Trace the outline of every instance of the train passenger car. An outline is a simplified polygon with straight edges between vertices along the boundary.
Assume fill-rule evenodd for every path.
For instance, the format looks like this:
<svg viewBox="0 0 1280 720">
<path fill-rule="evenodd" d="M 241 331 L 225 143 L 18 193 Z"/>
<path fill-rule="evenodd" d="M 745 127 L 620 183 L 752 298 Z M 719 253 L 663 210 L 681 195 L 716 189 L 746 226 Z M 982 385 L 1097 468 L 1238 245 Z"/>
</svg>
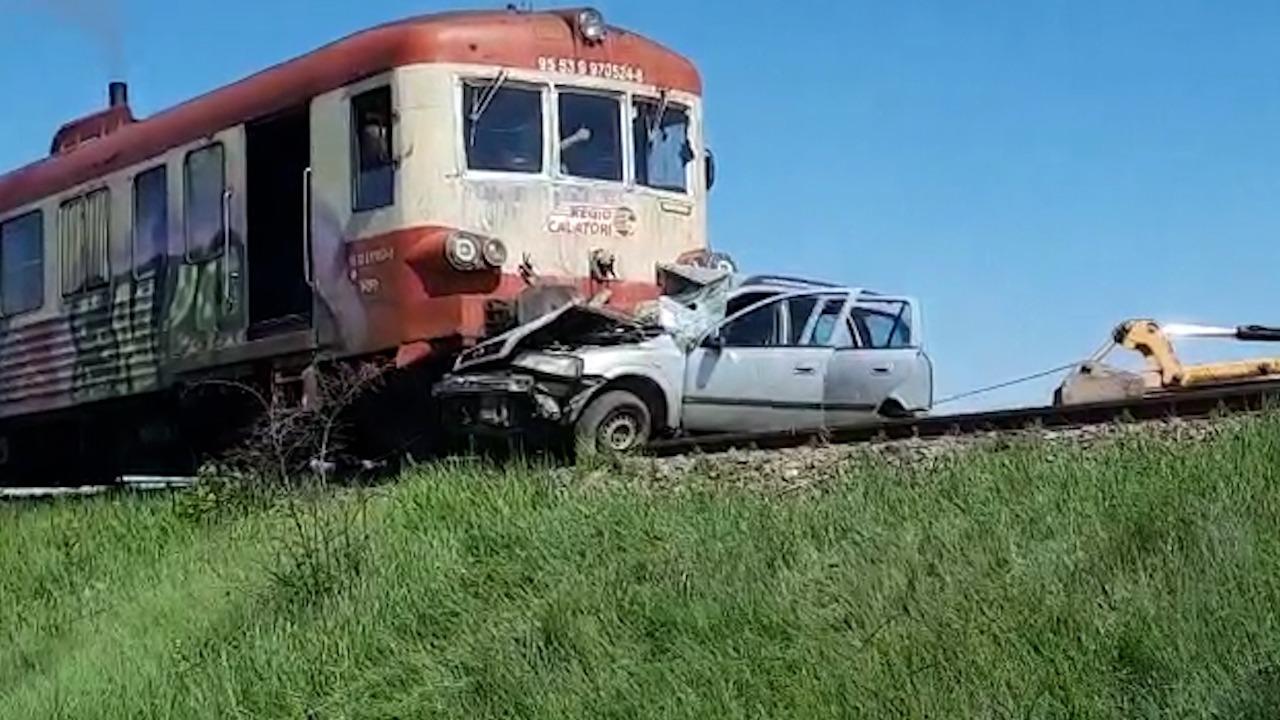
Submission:
<svg viewBox="0 0 1280 720">
<path fill-rule="evenodd" d="M 713 169 L 703 143 L 700 75 L 690 61 L 639 35 L 607 25 L 598 11 L 466 12 L 413 18 L 362 32 L 146 119 L 134 119 L 123 83 L 112 84 L 109 108 L 60 128 L 47 158 L 0 178 L 0 471 L 38 467 L 44 457 L 74 458 L 113 471 L 130 469 L 172 438 L 175 390 L 211 377 L 279 374 L 320 359 L 386 356 L 403 368 L 428 363 L 542 311 L 560 287 L 625 305 L 654 296 L 656 263 L 706 256 L 706 199 Z"/>
</svg>

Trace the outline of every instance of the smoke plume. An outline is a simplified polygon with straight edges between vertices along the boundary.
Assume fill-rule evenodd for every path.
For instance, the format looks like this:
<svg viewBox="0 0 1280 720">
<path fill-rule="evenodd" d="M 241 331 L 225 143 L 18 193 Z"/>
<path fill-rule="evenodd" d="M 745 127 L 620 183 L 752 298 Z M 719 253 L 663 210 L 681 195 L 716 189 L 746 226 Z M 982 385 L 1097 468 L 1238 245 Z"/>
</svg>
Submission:
<svg viewBox="0 0 1280 720">
<path fill-rule="evenodd" d="M 78 30 L 89 38 L 98 48 L 104 63 L 104 70 L 113 78 L 122 78 L 125 68 L 123 9 L 120 0 L 28 0 L 28 6 L 50 15 L 59 21 Z"/>
</svg>

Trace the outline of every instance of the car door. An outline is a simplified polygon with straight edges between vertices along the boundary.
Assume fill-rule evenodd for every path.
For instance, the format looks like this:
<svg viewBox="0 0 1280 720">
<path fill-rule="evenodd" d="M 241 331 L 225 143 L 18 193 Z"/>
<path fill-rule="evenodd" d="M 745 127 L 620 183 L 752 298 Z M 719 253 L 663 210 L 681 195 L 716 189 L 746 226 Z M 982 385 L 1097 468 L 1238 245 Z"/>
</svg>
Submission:
<svg viewBox="0 0 1280 720">
<path fill-rule="evenodd" d="M 692 433 L 802 430 L 819 427 L 823 424 L 823 381 L 833 349 L 828 347 L 805 346 L 797 341 L 807 328 L 817 298 L 803 294 L 766 301 L 731 317 L 690 353 L 687 363 L 683 409 L 684 427 Z"/>
<path fill-rule="evenodd" d="M 849 304 L 843 324 L 850 342 L 836 350 L 829 365 L 825 393 L 827 424 L 833 427 L 858 423 L 876 417 L 880 410 L 892 410 L 912 413 L 927 410 L 932 400 L 932 369 L 917 336 L 914 304 L 904 298 L 864 297 Z"/>
</svg>

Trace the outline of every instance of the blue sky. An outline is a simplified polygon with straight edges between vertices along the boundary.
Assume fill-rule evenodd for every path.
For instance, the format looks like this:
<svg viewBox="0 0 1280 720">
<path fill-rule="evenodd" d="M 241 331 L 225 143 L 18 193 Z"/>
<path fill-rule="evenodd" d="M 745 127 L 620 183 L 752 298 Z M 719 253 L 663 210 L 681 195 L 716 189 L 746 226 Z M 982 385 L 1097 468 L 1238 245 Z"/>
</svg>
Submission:
<svg viewBox="0 0 1280 720">
<path fill-rule="evenodd" d="M 1071 361 L 1095 349 L 1116 322 L 1131 316 L 1227 324 L 1280 322 L 1275 304 L 1280 234 L 1280 4 L 1263 2 L 1108 1 L 783 3 L 758 1 L 600 0 L 609 21 L 652 36 L 691 57 L 704 73 L 710 139 L 720 163 L 719 181 L 712 198 L 711 239 L 750 270 L 807 274 L 919 296 L 927 313 L 929 346 L 938 366 L 939 395 L 947 395 Z M 192 4 L 141 0 L 0 0 L 0 86 L 9 99 L 0 115 L 0 169 L 39 158 L 59 123 L 100 106 L 110 75 L 126 75 L 136 112 L 148 114 L 369 25 L 434 9 L 501 6 L 497 3 L 367 0 L 357 3 L 229 0 Z M 963 407 L 1046 402 L 1054 380 L 984 397 Z M 1185 351 L 1193 359 L 1266 352 L 1217 344 Z"/>
</svg>

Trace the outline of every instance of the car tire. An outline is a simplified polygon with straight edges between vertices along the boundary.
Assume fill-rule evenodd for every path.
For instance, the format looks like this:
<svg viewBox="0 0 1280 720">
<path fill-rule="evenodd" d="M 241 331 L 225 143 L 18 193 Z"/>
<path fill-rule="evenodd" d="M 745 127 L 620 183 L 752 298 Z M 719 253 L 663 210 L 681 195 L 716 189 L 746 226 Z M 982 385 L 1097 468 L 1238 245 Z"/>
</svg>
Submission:
<svg viewBox="0 0 1280 720">
<path fill-rule="evenodd" d="M 575 435 L 579 448 L 589 451 L 611 453 L 625 453 L 634 451 L 647 444 L 652 434 L 653 423 L 651 410 L 643 400 L 631 392 L 623 390 L 616 390 L 603 393 L 589 403 L 575 424 Z"/>
<path fill-rule="evenodd" d="M 916 414 L 905 409 L 900 403 L 895 400 L 887 400 L 882 404 L 877 413 L 881 418 L 893 420 L 902 420 L 914 418 Z"/>
</svg>

